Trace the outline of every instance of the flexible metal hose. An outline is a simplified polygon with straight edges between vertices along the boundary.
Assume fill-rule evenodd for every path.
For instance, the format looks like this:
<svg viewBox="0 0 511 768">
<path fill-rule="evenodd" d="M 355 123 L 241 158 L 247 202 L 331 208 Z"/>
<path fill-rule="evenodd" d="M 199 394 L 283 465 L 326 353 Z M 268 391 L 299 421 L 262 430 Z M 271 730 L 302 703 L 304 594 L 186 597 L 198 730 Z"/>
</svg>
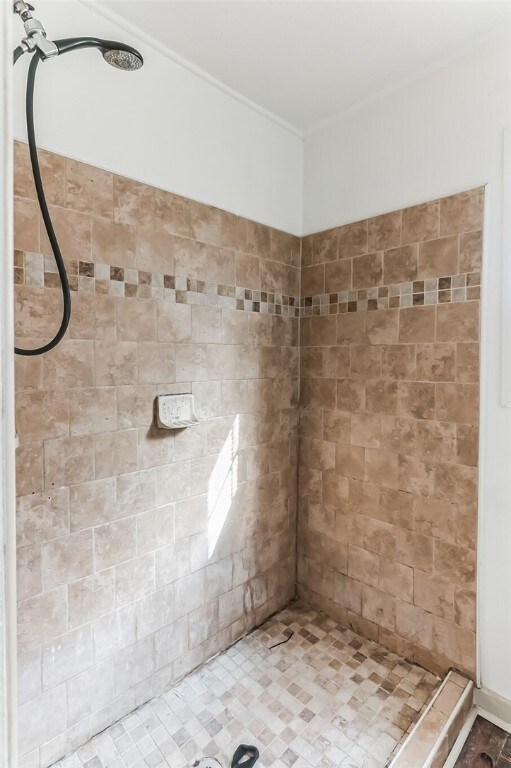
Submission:
<svg viewBox="0 0 511 768">
<path fill-rule="evenodd" d="M 68 328 L 71 314 L 71 294 L 66 270 L 47 204 L 40 171 L 36 142 L 34 123 L 34 88 L 36 72 L 40 59 L 37 50 L 32 56 L 27 79 L 26 104 L 26 117 L 29 149 L 33 175 L 38 201 L 45 227 L 56 263 L 61 284 L 63 301 L 63 313 L 60 326 L 53 339 L 43 346 L 32 349 L 26 349 L 15 347 L 15 354 L 27 356 L 35 356 L 43 354 L 57 346 L 64 336 Z M 20 46 L 14 52 L 14 64 L 24 51 Z"/>
</svg>

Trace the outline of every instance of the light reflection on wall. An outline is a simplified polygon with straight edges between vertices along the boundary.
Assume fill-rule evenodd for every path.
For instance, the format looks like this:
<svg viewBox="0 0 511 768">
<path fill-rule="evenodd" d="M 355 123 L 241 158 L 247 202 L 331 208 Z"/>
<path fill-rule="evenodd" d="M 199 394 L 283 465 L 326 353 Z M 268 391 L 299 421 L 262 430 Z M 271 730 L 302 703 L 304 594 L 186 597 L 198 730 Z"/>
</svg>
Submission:
<svg viewBox="0 0 511 768">
<path fill-rule="evenodd" d="M 208 482 L 207 500 L 208 506 L 208 556 L 211 557 L 214 552 L 224 526 L 237 490 L 238 479 L 239 421 L 239 415 L 236 415 L 233 425 L 226 439 L 212 472 Z"/>
</svg>

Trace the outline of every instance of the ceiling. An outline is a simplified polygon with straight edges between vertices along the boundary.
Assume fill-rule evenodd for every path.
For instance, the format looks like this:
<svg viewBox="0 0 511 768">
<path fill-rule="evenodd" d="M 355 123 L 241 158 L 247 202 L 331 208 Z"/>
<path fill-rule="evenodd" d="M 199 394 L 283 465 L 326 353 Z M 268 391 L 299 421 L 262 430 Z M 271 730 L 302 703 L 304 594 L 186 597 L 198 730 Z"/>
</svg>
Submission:
<svg viewBox="0 0 511 768">
<path fill-rule="evenodd" d="M 165 47 L 222 83 L 302 132 L 306 132 L 358 103 L 440 64 L 498 29 L 510 16 L 511 2 L 459 0 L 277 0 L 97 0 L 100 5 L 114 12 Z"/>
</svg>

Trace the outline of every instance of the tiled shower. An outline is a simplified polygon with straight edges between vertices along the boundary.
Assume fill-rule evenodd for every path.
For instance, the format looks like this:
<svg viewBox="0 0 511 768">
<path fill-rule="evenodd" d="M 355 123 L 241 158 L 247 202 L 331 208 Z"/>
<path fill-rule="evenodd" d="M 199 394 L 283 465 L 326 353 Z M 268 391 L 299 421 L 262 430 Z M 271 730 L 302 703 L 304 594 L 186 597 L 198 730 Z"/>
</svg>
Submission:
<svg viewBox="0 0 511 768">
<path fill-rule="evenodd" d="M 384 765 L 400 744 L 442 676 L 451 666 L 475 676 L 475 563 L 479 357 L 479 297 L 484 189 L 476 189 L 301 238 L 56 154 L 41 152 L 42 176 L 71 281 L 73 309 L 69 335 L 55 350 L 40 358 L 17 358 L 18 621 L 20 750 L 22 768 L 45 768 L 71 754 L 64 766 L 192 765 L 197 756 L 228 753 L 232 741 L 260 743 L 262 766 Z M 52 335 L 60 298 L 53 258 L 40 220 L 25 144 L 15 143 L 15 293 L 17 346 L 34 346 Z M 174 432 L 156 427 L 154 401 L 159 394 L 193 393 L 199 425 Z M 254 689 L 264 700 L 250 709 Z M 271 644 L 286 641 L 266 656 Z"/>
</svg>

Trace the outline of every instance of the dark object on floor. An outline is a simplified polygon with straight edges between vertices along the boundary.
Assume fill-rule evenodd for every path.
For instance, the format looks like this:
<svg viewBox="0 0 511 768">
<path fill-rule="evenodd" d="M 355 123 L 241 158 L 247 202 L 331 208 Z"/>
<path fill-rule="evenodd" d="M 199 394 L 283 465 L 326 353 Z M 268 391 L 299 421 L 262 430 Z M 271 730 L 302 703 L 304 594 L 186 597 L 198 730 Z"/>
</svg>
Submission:
<svg viewBox="0 0 511 768">
<path fill-rule="evenodd" d="M 236 750 L 233 757 L 231 768 L 252 768 L 255 764 L 259 757 L 259 751 L 255 746 L 247 745 L 240 745 Z"/>
<path fill-rule="evenodd" d="M 286 643 L 293 637 L 294 633 L 293 631 L 288 631 L 284 634 L 288 634 L 287 635 L 286 639 L 277 643 L 276 643 L 268 648 L 268 650 L 271 650 L 281 645 Z"/>
<path fill-rule="evenodd" d="M 511 735 L 499 727 L 478 715 L 470 732 L 455 765 L 455 768 L 511 768 Z"/>
</svg>

